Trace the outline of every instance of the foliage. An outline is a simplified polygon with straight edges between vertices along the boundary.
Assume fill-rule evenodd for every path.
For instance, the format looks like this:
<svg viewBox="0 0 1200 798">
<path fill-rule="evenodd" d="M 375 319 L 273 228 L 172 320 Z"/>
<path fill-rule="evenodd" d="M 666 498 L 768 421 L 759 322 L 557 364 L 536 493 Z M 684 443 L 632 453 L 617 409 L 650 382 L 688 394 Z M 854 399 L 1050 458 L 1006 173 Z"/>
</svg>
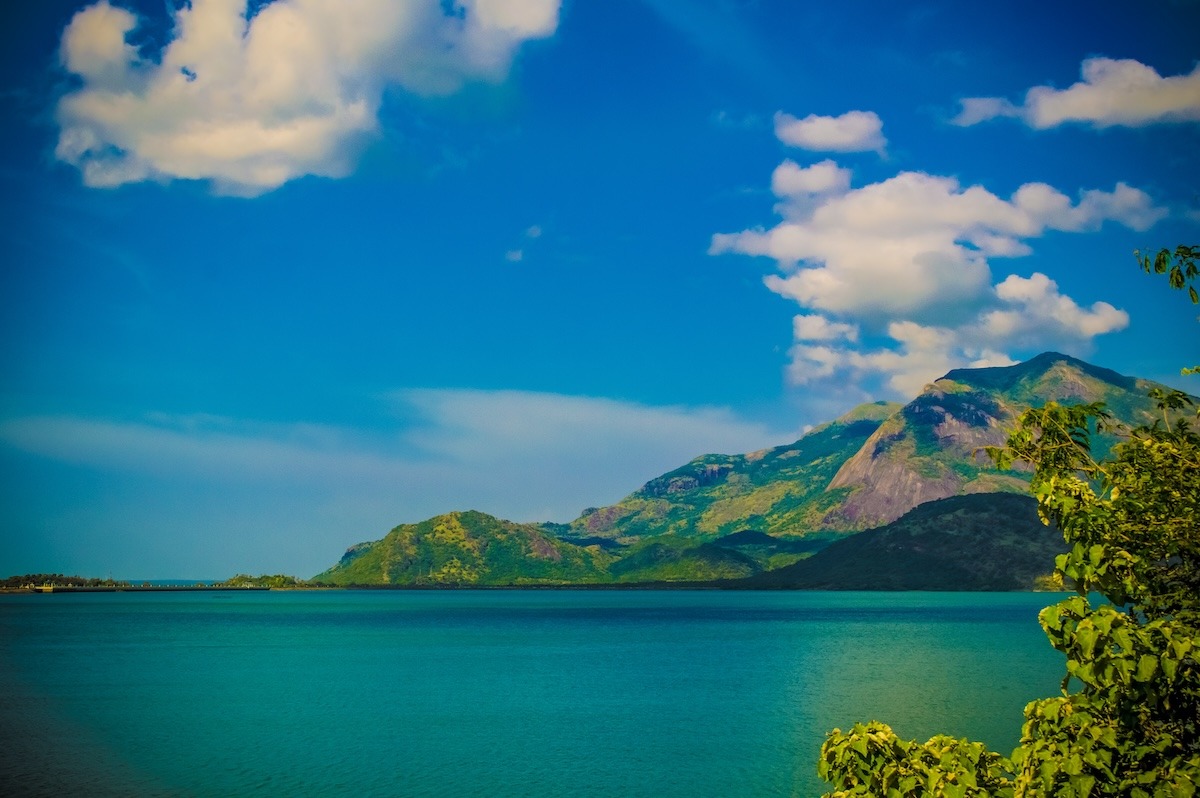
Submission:
<svg viewBox="0 0 1200 798">
<path fill-rule="evenodd" d="M 1192 283 L 1200 276 L 1200 269 L 1196 262 L 1200 257 L 1200 246 L 1180 245 L 1173 251 L 1163 248 L 1152 258 L 1135 249 L 1135 256 L 1144 271 L 1149 274 L 1166 274 L 1171 288 L 1187 291 L 1192 304 L 1200 304 L 1200 294 Z M 1193 374 L 1200 373 L 1200 365 L 1182 369 L 1182 374 Z"/>
<path fill-rule="evenodd" d="M 1067 657 L 1061 695 L 1028 704 L 1020 743 L 1009 760 L 985 751 L 977 744 L 937 736 L 924 745 L 899 740 L 888 727 L 877 724 L 831 733 L 821 751 L 820 774 L 834 784 L 833 796 L 1129 796 L 1133 798 L 1193 796 L 1200 781 L 1200 597 L 1200 439 L 1193 416 L 1193 397 L 1162 387 L 1151 393 L 1161 417 L 1127 432 L 1106 458 L 1096 459 L 1091 445 L 1094 433 L 1118 427 L 1100 403 L 1066 406 L 1051 402 L 1023 413 L 1005 448 L 989 450 L 1000 466 L 1023 462 L 1033 467 L 1031 485 L 1042 519 L 1059 527 L 1071 551 L 1056 558 L 1057 573 L 1074 584 L 1078 595 L 1042 611 L 1038 618 L 1052 645 Z M 1193 247 L 1173 266 L 1163 253 L 1146 267 L 1169 275 L 1173 287 L 1181 288 L 1196 276 Z M 1105 599 L 1092 605 L 1095 593 Z"/>
<path fill-rule="evenodd" d="M 984 744 L 938 735 L 923 744 L 899 739 L 888 725 L 872 721 L 868 724 L 857 724 L 846 734 L 835 731 L 823 747 L 817 769 L 822 778 L 835 784 L 828 798 L 926 796 L 944 796 L 948 798 L 985 798 L 998 795 L 1012 795 L 1007 774 L 1010 764 L 1002 757 L 985 749 Z"/>
<path fill-rule="evenodd" d="M 0 580 L 0 589 L 18 589 L 36 585 L 40 586 L 48 584 L 57 587 L 126 587 L 131 584 L 126 581 L 120 581 L 107 578 L 68 576 L 61 574 L 51 574 L 39 573 L 35 574 L 16 575 Z"/>
<path fill-rule="evenodd" d="M 310 583 L 289 575 L 280 574 L 252 576 L 248 574 L 238 574 L 222 583 L 222 587 L 252 587 L 283 588 L 314 587 L 319 585 Z"/>
</svg>

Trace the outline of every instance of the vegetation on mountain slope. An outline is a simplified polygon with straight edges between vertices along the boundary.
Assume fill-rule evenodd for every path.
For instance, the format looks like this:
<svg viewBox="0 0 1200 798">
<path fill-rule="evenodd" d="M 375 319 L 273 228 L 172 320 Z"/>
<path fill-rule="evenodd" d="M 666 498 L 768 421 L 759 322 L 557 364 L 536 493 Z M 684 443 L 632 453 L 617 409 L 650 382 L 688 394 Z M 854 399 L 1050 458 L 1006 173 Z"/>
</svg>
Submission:
<svg viewBox="0 0 1200 798">
<path fill-rule="evenodd" d="M 606 570 L 612 558 L 598 547 L 580 547 L 557 539 L 538 526 L 504 521 L 480 512 L 470 511 L 448 513 L 419 523 L 397 526 L 381 540 L 352 547 L 334 567 L 314 577 L 314 581 L 340 585 L 501 585 L 591 583 L 609 580 Z"/>
<path fill-rule="evenodd" d="M 996 492 L 1026 493 L 1028 474 L 1001 472 L 980 450 L 985 447 L 1002 445 L 1015 419 L 1030 406 L 1047 401 L 1072 402 L 1105 402 L 1117 416 L 1132 425 L 1148 422 L 1153 416 L 1153 406 L 1146 394 L 1155 384 L 1117 374 L 1062 354 L 1047 352 L 1021 364 L 1005 367 L 954 370 L 928 386 L 919 396 L 882 424 L 858 452 L 849 459 L 830 482 L 830 490 L 848 490 L 846 498 L 821 521 L 825 528 L 851 530 L 887 523 L 923 502 L 962 494 Z M 1115 441 L 1111 435 L 1102 435 L 1096 441 L 1097 450 L 1104 451 Z"/>
<path fill-rule="evenodd" d="M 588 509 L 571 526 L 571 538 L 603 537 L 629 543 L 639 539 L 665 534 L 712 539 L 747 528 L 775 535 L 796 536 L 819 531 L 821 518 L 840 501 L 841 494 L 825 490 L 833 476 L 849 456 L 856 452 L 885 419 L 896 411 L 898 404 L 876 403 L 862 406 L 835 421 L 812 430 L 795 443 L 744 455 L 705 455 L 651 481 L 615 506 Z"/>
<path fill-rule="evenodd" d="M 1058 353 L 1044 353 L 1024 363 L 1006 367 L 954 370 L 932 383 L 906 406 L 883 403 L 864 405 L 833 422 L 814 429 L 795 443 L 746 455 L 704 455 L 653 480 L 615 505 L 587 510 L 569 526 L 566 540 L 608 539 L 627 544 L 664 534 L 710 540 L 746 527 L 784 538 L 859 531 L 889 523 L 924 502 L 966 494 L 1028 491 L 1028 472 L 1002 472 L 979 450 L 1003 444 L 1007 431 L 1023 411 L 1040 402 L 1104 402 L 1118 418 L 1133 426 L 1152 419 L 1155 408 L 1146 395 L 1156 384 L 1125 376 Z M 1115 439 L 1102 434 L 1094 441 L 1098 452 L 1105 452 Z"/>
</svg>

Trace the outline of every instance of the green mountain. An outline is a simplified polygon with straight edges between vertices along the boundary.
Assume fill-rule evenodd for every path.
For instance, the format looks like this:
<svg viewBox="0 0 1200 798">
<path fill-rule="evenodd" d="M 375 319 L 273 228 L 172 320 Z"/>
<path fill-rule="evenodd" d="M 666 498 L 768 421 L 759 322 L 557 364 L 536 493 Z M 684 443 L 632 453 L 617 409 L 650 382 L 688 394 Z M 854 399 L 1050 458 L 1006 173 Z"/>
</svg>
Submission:
<svg viewBox="0 0 1200 798">
<path fill-rule="evenodd" d="M 1062 538 L 1040 526 L 1029 509 L 1026 478 L 1018 472 L 998 472 L 979 449 L 1003 443 L 1018 414 L 1043 402 L 1105 402 L 1116 418 L 1129 425 L 1151 422 L 1156 412 L 1146 393 L 1157 384 L 1117 374 L 1061 354 L 1047 353 L 1012 367 L 952 370 L 907 404 L 866 404 L 784 446 L 742 455 L 707 454 L 655 479 L 613 506 L 589 509 L 570 524 L 516 524 L 476 512 L 455 513 L 395 528 L 384 539 L 352 546 L 338 564 L 314 579 L 335 584 L 488 585 L 746 581 L 742 585 L 889 588 L 1017 589 L 1050 572 Z M 1098 437 L 1094 446 L 1103 451 L 1114 439 Z"/>
<path fill-rule="evenodd" d="M 838 508 L 849 492 L 826 490 L 839 468 L 865 444 L 885 420 L 895 414 L 900 405 L 882 402 L 864 405 L 830 423 L 815 428 L 795 443 L 743 455 L 705 455 L 653 480 L 614 506 L 586 509 L 563 536 L 568 540 L 610 539 L 627 544 L 662 535 L 712 539 L 748 528 L 774 535 L 806 534 L 822 528 L 824 517 Z"/>
<path fill-rule="evenodd" d="M 1027 481 L 1020 473 L 996 471 L 980 447 L 1003 444 L 1017 416 L 1028 407 L 1051 400 L 1063 402 L 1106 402 L 1115 416 L 1130 425 L 1151 421 L 1155 409 L 1145 393 L 1157 384 L 1127 377 L 1059 353 L 1047 353 L 1011 367 L 954 370 L 927 386 L 918 397 L 904 406 L 882 403 L 861 406 L 833 422 L 816 428 L 793 444 L 746 455 L 705 455 L 652 481 L 613 506 L 588 509 L 570 527 L 563 539 L 609 538 L 626 543 L 664 535 L 711 540 L 738 529 L 749 528 L 778 536 L 791 537 L 857 532 L 893 521 L 920 504 L 957 495 L 1002 492 L 1026 493 Z"/>
<path fill-rule="evenodd" d="M 1059 530 L 1041 524 L 1033 497 L 1013 494 L 974 494 L 937 500 L 920 505 L 895 522 L 836 541 L 813 556 L 786 567 L 745 578 L 739 585 L 747 588 L 878 590 L 968 590 L 991 591 L 1028 590 L 1044 585 L 1053 569 L 1054 557 L 1067 549 Z"/>
<path fill-rule="evenodd" d="M 350 548 L 338 563 L 312 580 L 337 585 L 515 585 L 591 583 L 610 580 L 606 569 L 613 558 L 598 546 L 584 547 L 561 541 L 538 526 L 504 521 L 478 511 L 448 513 L 419 523 L 396 526 L 381 540 L 358 544 Z"/>
<path fill-rule="evenodd" d="M 1018 474 L 997 471 L 979 450 L 985 446 L 1002 446 L 1018 415 L 1029 407 L 1051 401 L 1063 403 L 1104 402 L 1115 416 L 1128 425 L 1147 423 L 1155 417 L 1155 408 L 1146 393 L 1158 384 L 1127 377 L 1062 354 L 1044 353 L 1024 363 L 1008 367 L 954 370 L 925 388 L 922 394 L 884 422 L 855 455 L 846 461 L 828 485 L 830 491 L 848 490 L 845 500 L 821 520 L 821 527 L 844 530 L 857 530 L 890 522 L 924 502 L 962 494 L 1027 491 L 1027 481 Z M 1115 440 L 1110 436 L 1097 437 L 1097 451 L 1103 451 Z"/>
</svg>

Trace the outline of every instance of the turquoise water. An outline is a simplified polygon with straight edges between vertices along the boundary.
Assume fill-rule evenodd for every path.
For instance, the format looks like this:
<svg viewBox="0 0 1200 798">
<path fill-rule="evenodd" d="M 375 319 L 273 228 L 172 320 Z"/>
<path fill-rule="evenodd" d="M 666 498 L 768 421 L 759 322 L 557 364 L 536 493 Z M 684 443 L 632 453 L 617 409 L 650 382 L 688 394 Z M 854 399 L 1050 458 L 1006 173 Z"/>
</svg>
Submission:
<svg viewBox="0 0 1200 798">
<path fill-rule="evenodd" d="M 680 591 L 330 591 L 155 594 L 0 595 L 0 793 L 12 795 L 361 796 L 815 796 L 823 791 L 813 768 L 826 730 L 877 717 L 905 736 L 923 739 L 940 732 L 980 739 L 1007 754 L 1016 742 L 1025 702 L 1056 691 L 1063 665 L 1036 625 L 1037 610 L 1056 599 L 1045 594 L 815 593 Z"/>
</svg>

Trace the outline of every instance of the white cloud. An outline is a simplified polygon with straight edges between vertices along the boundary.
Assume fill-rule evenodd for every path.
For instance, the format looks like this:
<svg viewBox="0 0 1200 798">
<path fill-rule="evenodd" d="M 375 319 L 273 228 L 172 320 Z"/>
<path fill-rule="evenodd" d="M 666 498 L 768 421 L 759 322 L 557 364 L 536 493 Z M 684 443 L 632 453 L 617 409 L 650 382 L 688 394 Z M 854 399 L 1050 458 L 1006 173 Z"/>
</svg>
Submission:
<svg viewBox="0 0 1200 798">
<path fill-rule="evenodd" d="M 1130 321 L 1127 313 L 1099 300 L 1086 309 L 1059 292 L 1056 282 L 1036 271 L 1030 278 L 1010 275 L 990 291 L 989 308 L 959 325 L 923 325 L 904 318 L 888 323 L 883 342 L 872 348 L 858 346 L 857 327 L 812 316 L 797 316 L 787 375 L 793 385 L 809 385 L 837 376 L 856 380 L 879 376 L 888 390 L 898 398 L 912 397 L 929 381 L 954 368 L 1011 365 L 1016 362 L 1007 352 L 1018 350 L 1055 350 L 1084 355 L 1096 336 L 1125 329 Z"/>
<path fill-rule="evenodd" d="M 339 177 L 349 173 L 363 144 L 378 132 L 377 112 L 387 85 L 423 95 L 447 94 L 471 80 L 503 80 L 517 48 L 526 41 L 551 35 L 557 26 L 559 0 L 459 0 L 449 7 L 434 0 L 274 0 L 247 21 L 245 0 L 197 0 L 175 11 L 173 38 L 154 59 L 142 59 L 126 39 L 139 23 L 138 17 L 103 0 L 78 12 L 62 34 L 62 64 L 83 83 L 60 100 L 56 114 L 61 128 L 56 157 L 79 168 L 87 185 L 105 188 L 144 180 L 187 179 L 210 180 L 220 192 L 256 195 L 304 175 Z"/>
<path fill-rule="evenodd" d="M 766 278 L 770 289 L 816 311 L 874 319 L 901 316 L 925 323 L 943 321 L 969 311 L 989 294 L 991 275 L 987 257 L 1010 257 L 1028 253 L 1024 240 L 1038 236 L 1048 229 L 1071 231 L 1094 229 L 1111 220 L 1142 231 L 1166 214 L 1144 192 L 1119 183 L 1112 192 L 1086 191 L 1077 203 L 1046 184 L 1025 184 L 1007 201 L 978 186 L 963 188 L 955 179 L 907 171 L 885 181 L 820 199 L 814 204 L 783 204 L 776 208 L 785 218 L 773 228 L 714 235 L 710 253 L 734 252 L 772 257 L 784 273 Z"/>
<path fill-rule="evenodd" d="M 802 314 L 794 317 L 793 322 L 793 336 L 796 341 L 830 341 L 842 339 L 853 341 L 858 340 L 859 331 L 857 325 L 835 322 L 816 314 Z"/>
<path fill-rule="evenodd" d="M 887 143 L 882 134 L 882 122 L 875 112 L 855 110 L 836 117 L 820 116 L 813 114 L 801 119 L 783 112 L 776 113 L 774 120 L 776 137 L 783 143 L 808 150 L 842 152 L 883 151 Z"/>
<path fill-rule="evenodd" d="M 1200 121 L 1200 64 L 1187 74 L 1163 77 L 1153 68 L 1132 59 L 1113 59 L 1101 57 L 1083 60 L 1081 68 L 1082 80 L 1061 91 L 1046 85 L 1028 89 L 1023 106 L 1017 106 L 1002 98 L 969 98 L 962 100 L 962 109 L 952 122 L 958 125 L 967 126 L 998 117 L 1019 117 L 1032 128 L 1045 129 L 1072 122 L 1090 123 L 1098 127 L 1121 125 L 1135 127 L 1159 123 Z"/>
<path fill-rule="evenodd" d="M 974 335 L 979 339 L 995 341 L 1003 345 L 1027 347 L 1048 341 L 1060 348 L 1073 348 L 1099 335 L 1124 329 L 1129 323 L 1128 314 L 1106 302 L 1096 302 L 1085 310 L 1072 299 L 1059 293 L 1057 283 L 1041 273 L 1035 273 L 1027 278 L 1012 274 L 996 286 L 995 292 L 1003 307 L 983 313 Z"/>
<path fill-rule="evenodd" d="M 962 187 L 956 179 L 909 171 L 861 188 L 848 188 L 848 174 L 829 161 L 804 169 L 787 160 L 772 175 L 773 191 L 786 198 L 774 207 L 782 218 L 775 226 L 713 236 L 710 254 L 736 253 L 771 257 L 781 271 L 764 278 L 767 288 L 807 309 L 795 317 L 788 378 L 793 384 L 829 386 L 840 379 L 873 380 L 898 398 L 914 394 L 929 380 L 954 367 L 1010 364 L 1010 351 L 1049 348 L 1085 355 L 1094 337 L 1124 328 L 1129 321 L 1126 313 L 1102 301 L 1084 309 L 1043 275 L 1011 276 L 994 286 L 990 259 L 1030 254 L 1029 241 L 1049 231 L 1090 232 L 1111 221 L 1144 231 L 1166 215 L 1143 191 L 1119 182 L 1112 191 L 1083 190 L 1075 201 L 1048 184 L 1028 182 L 1006 200 L 979 186 Z"/>
<path fill-rule="evenodd" d="M 795 162 L 789 159 L 782 162 L 773 172 L 771 182 L 772 192 L 779 197 L 816 195 L 830 193 L 843 193 L 849 189 L 851 174 L 849 170 L 841 168 L 833 161 L 828 159 L 808 167 L 801 167 Z"/>
</svg>

